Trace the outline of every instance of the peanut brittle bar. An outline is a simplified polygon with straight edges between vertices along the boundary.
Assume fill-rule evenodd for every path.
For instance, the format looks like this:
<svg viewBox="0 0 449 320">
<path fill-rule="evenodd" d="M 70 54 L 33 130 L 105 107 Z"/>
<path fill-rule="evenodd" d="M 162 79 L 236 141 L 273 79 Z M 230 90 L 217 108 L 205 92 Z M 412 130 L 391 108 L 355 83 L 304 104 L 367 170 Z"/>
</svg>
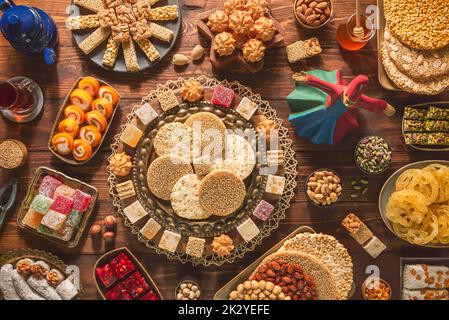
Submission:
<svg viewBox="0 0 449 320">
<path fill-rule="evenodd" d="M 171 39 L 172 41 L 174 35 L 172 30 L 169 29 L 159 25 L 155 23 L 150 23 L 150 29 L 153 37 L 159 40 L 166 42 L 171 42 Z"/>
<path fill-rule="evenodd" d="M 119 42 L 114 41 L 113 37 L 111 35 L 108 40 L 106 47 L 106 50 L 104 54 L 102 64 L 107 67 L 112 68 L 114 65 L 116 61 L 119 52 L 120 44 Z"/>
<path fill-rule="evenodd" d="M 160 58 L 159 52 L 157 50 L 154 46 L 150 41 L 149 39 L 141 39 L 143 40 L 138 40 L 136 41 L 139 46 L 141 49 L 145 54 L 150 61 L 153 62 Z"/>
<path fill-rule="evenodd" d="M 150 16 L 148 16 L 151 21 L 167 21 L 174 20 L 178 18 L 178 7 L 175 5 L 171 5 L 169 6 L 165 6 L 159 7 L 152 9 L 149 10 L 148 15 Z"/>
</svg>

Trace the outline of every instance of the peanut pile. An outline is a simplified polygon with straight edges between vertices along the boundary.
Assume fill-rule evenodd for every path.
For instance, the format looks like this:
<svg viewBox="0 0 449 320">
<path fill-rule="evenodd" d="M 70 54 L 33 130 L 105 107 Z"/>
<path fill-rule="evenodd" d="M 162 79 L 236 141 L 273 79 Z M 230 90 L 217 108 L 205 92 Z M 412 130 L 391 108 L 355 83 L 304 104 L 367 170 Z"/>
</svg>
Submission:
<svg viewBox="0 0 449 320">
<path fill-rule="evenodd" d="M 311 175 L 307 182 L 307 190 L 306 192 L 309 199 L 319 206 L 329 206 L 336 202 L 341 195 L 342 191 L 341 179 L 333 172 L 328 170 L 318 170 Z"/>
</svg>

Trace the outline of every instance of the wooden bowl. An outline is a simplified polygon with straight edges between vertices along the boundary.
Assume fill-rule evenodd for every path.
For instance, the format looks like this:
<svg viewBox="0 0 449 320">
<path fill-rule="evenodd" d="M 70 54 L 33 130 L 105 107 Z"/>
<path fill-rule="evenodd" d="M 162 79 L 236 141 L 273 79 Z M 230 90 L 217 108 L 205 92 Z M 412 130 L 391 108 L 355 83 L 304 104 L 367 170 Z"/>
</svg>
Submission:
<svg viewBox="0 0 449 320">
<path fill-rule="evenodd" d="M 86 160 L 82 161 L 78 161 L 73 158 L 72 153 L 66 155 L 62 155 L 57 152 L 53 147 L 51 141 L 53 136 L 59 132 L 58 126 L 61 121 L 65 119 L 64 114 L 64 110 L 70 103 L 70 96 L 73 91 L 77 88 L 79 83 L 84 77 L 79 77 L 76 81 L 70 91 L 67 95 L 62 104 L 55 120 L 53 124 L 52 130 L 49 138 L 48 145 L 48 149 L 58 158 L 64 162 L 73 165 L 81 165 L 86 163 L 90 161 L 97 153 L 100 149 L 111 126 L 111 124 L 119 107 L 121 99 L 120 94 L 116 91 L 119 98 L 111 116 L 108 120 L 108 125 L 106 129 L 102 134 L 101 141 L 99 145 L 93 148 L 93 152 L 90 158 Z M 100 79 L 96 79 L 100 82 L 100 86 L 109 86 L 115 89 L 115 88 L 106 82 Z"/>
<path fill-rule="evenodd" d="M 243 54 L 240 49 L 236 49 L 232 55 L 224 57 L 219 56 L 213 49 L 211 44 L 210 54 L 210 60 L 213 66 L 218 69 L 226 69 L 233 65 L 239 65 L 248 72 L 253 74 L 262 70 L 264 65 L 264 59 L 258 62 L 252 63 L 247 61 L 243 58 Z M 264 43 L 267 49 L 275 47 L 281 47 L 284 43 L 284 30 L 280 23 L 271 15 L 271 1 L 267 0 L 268 10 L 268 17 L 273 20 L 276 27 L 276 32 L 272 40 Z M 198 17 L 197 25 L 198 31 L 210 40 L 212 44 L 215 35 L 207 25 L 208 17 L 215 10 L 211 10 L 201 13 Z"/>
<path fill-rule="evenodd" d="M 306 29 L 313 30 L 318 29 L 328 24 L 330 21 L 333 15 L 334 6 L 332 0 L 329 0 L 331 12 L 328 19 L 323 23 L 318 26 L 311 26 L 304 23 L 300 20 L 297 14 L 296 8 L 299 0 L 295 0 L 294 2 L 293 9 L 294 15 L 296 19 L 300 26 Z"/>
</svg>

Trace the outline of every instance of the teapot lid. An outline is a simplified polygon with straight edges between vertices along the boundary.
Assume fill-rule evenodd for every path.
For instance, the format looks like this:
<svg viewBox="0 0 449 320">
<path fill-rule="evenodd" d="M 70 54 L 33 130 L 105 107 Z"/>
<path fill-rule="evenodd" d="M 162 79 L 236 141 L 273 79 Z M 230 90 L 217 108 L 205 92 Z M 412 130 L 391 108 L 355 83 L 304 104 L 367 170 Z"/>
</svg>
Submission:
<svg viewBox="0 0 449 320">
<path fill-rule="evenodd" d="M 24 44 L 28 44 L 36 38 L 41 32 L 41 25 L 40 18 L 33 8 L 21 5 L 8 8 L 2 16 L 0 24 L 2 32 L 6 38 L 17 45 Z"/>
</svg>

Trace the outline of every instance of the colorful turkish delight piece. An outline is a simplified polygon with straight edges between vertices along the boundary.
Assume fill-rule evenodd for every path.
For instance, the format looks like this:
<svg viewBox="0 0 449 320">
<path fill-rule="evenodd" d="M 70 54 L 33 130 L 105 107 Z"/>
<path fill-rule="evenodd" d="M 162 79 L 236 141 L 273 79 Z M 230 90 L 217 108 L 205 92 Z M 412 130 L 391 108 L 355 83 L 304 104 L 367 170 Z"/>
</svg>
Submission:
<svg viewBox="0 0 449 320">
<path fill-rule="evenodd" d="M 64 185 L 64 184 L 57 187 L 53 196 L 54 200 L 55 199 L 59 196 L 64 196 L 70 198 L 72 197 L 75 191 L 76 190 L 72 188 L 67 185 Z"/>
<path fill-rule="evenodd" d="M 262 199 L 254 210 L 253 213 L 254 216 L 263 221 L 266 221 L 268 218 L 272 213 L 274 209 L 274 206 Z"/>
<path fill-rule="evenodd" d="M 110 264 L 117 275 L 119 279 L 121 279 L 135 269 L 135 266 L 128 256 L 124 253 L 120 253 L 119 255 L 110 261 Z"/>
<path fill-rule="evenodd" d="M 72 237 L 74 232 L 74 228 L 65 224 L 57 231 L 56 230 L 55 237 L 57 238 L 64 241 L 70 241 L 70 240 Z"/>
<path fill-rule="evenodd" d="M 42 225 L 56 231 L 57 230 L 61 229 L 67 217 L 67 215 L 61 213 L 50 209 L 44 216 L 41 222 L 41 226 Z"/>
<path fill-rule="evenodd" d="M 149 285 L 139 271 L 137 271 L 132 274 L 125 280 L 123 282 L 123 286 L 132 297 L 134 299 L 136 298 L 145 292 L 149 289 Z"/>
<path fill-rule="evenodd" d="M 46 196 L 50 198 L 53 198 L 55 191 L 57 187 L 63 184 L 61 181 L 49 175 L 48 175 L 43 178 L 43 179 L 41 184 L 39 188 L 39 194 L 45 195 Z"/>
<path fill-rule="evenodd" d="M 158 295 L 158 294 L 151 290 L 150 291 L 144 294 L 139 300 L 149 300 L 153 301 L 158 300 L 160 299 Z"/>
<path fill-rule="evenodd" d="M 127 292 L 122 283 L 119 283 L 107 292 L 106 295 L 107 300 L 130 300 L 132 299 L 131 295 Z"/>
<path fill-rule="evenodd" d="M 41 194 L 37 194 L 39 195 L 36 195 L 32 202 L 30 206 L 30 208 L 42 214 L 45 214 L 50 208 L 53 203 L 53 199 Z"/>
<path fill-rule="evenodd" d="M 74 193 L 73 196 L 73 209 L 78 211 L 82 213 L 86 211 L 91 201 L 91 196 L 77 189 Z"/>
<path fill-rule="evenodd" d="M 50 208 L 50 209 L 58 212 L 62 214 L 67 215 L 71 210 L 73 206 L 73 200 L 64 196 L 58 196 L 54 201 Z"/>
<path fill-rule="evenodd" d="M 98 267 L 95 271 L 102 284 L 107 288 L 108 288 L 118 280 L 118 276 L 117 275 L 110 264 L 105 264 L 105 265 Z"/>
<path fill-rule="evenodd" d="M 42 214 L 36 211 L 35 211 L 31 208 L 30 208 L 25 215 L 22 221 L 22 223 L 34 229 L 37 229 L 41 223 L 43 216 Z"/>
<path fill-rule="evenodd" d="M 214 90 L 213 93 L 212 97 L 211 102 L 217 105 L 227 108 L 229 108 L 234 98 L 234 92 L 233 90 L 220 85 L 217 85 Z"/>
<path fill-rule="evenodd" d="M 76 210 L 72 210 L 67 217 L 67 219 L 65 223 L 66 226 L 74 227 L 78 227 L 79 223 L 80 224 L 82 216 L 82 213 Z"/>
<path fill-rule="evenodd" d="M 55 231 L 54 230 L 49 228 L 45 226 L 41 223 L 37 229 L 38 233 L 40 233 L 46 236 L 53 237 L 55 233 Z"/>
</svg>

